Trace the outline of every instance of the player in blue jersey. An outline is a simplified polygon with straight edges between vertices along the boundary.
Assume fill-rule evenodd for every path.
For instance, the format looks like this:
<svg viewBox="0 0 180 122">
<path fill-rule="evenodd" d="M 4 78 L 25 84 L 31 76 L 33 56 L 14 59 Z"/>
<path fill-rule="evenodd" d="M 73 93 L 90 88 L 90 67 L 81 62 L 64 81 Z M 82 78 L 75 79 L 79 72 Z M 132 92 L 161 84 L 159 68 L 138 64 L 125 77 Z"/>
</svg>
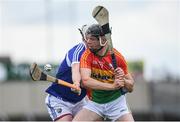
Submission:
<svg viewBox="0 0 180 122">
<path fill-rule="evenodd" d="M 85 50 L 86 48 L 86 44 L 84 38 L 83 31 L 84 33 L 87 27 L 88 26 L 83 26 L 80 32 L 81 32 L 83 40 L 83 42 L 79 43 L 69 50 L 65 56 L 64 60 L 62 61 L 60 65 L 57 73 L 56 76 L 59 79 L 72 83 L 81 88 L 81 94 L 79 95 L 71 89 L 71 88 L 60 85 L 59 85 L 56 83 L 52 83 L 46 91 L 48 94 L 45 101 L 49 114 L 53 121 L 71 121 L 76 113 L 86 104 L 86 97 L 85 99 L 86 94 L 86 90 L 80 86 L 80 79 L 81 81 L 79 66 L 80 58 L 82 54 Z"/>
</svg>

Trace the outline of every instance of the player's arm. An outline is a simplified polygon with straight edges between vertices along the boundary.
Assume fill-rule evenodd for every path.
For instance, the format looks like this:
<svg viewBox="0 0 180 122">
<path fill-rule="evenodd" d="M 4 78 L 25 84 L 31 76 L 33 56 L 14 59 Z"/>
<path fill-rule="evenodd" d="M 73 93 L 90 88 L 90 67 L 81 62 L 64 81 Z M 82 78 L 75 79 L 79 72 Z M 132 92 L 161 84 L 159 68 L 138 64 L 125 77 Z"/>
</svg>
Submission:
<svg viewBox="0 0 180 122">
<path fill-rule="evenodd" d="M 81 79 L 80 72 L 80 58 L 82 54 L 84 46 L 82 43 L 80 44 L 79 44 L 75 47 L 77 48 L 73 48 L 73 51 L 68 53 L 68 56 L 71 62 L 72 62 L 71 65 L 72 78 L 73 84 L 74 84 L 80 88 L 80 83 Z"/>
<path fill-rule="evenodd" d="M 112 84 L 108 83 L 104 83 L 96 80 L 90 77 L 91 75 L 91 70 L 88 68 L 80 68 L 81 75 L 83 84 L 84 86 L 92 89 L 101 90 L 113 90 L 118 89 L 123 86 L 120 86 L 120 84 L 118 84 L 115 82 Z"/>
<path fill-rule="evenodd" d="M 123 56 L 118 52 L 116 51 L 118 50 L 114 50 L 117 52 L 117 56 L 118 60 L 117 59 L 118 63 L 118 68 L 115 69 L 115 75 L 118 75 L 122 81 L 123 83 L 124 81 L 124 85 L 125 89 L 127 89 L 128 92 L 132 92 L 133 91 L 134 81 L 131 75 L 128 71 L 127 63 Z"/>
<path fill-rule="evenodd" d="M 129 91 L 127 92 L 132 92 L 133 91 L 134 81 L 132 77 L 127 71 L 126 75 L 123 70 L 121 70 L 123 69 L 119 67 L 115 69 L 115 78 L 120 80 L 117 82 L 122 83 L 123 82 L 124 83 L 124 87 Z"/>
<path fill-rule="evenodd" d="M 73 82 L 76 86 L 80 86 L 80 82 L 81 78 L 80 73 L 80 67 L 79 63 L 75 63 L 73 64 L 72 65 L 72 78 Z"/>
<path fill-rule="evenodd" d="M 81 80 L 80 71 L 79 63 L 75 63 L 73 64 L 72 65 L 72 69 L 71 67 L 72 74 L 72 78 L 73 84 L 79 88 L 80 90 L 79 91 L 72 89 L 71 90 L 76 93 L 78 93 L 79 96 L 81 94 L 80 81 Z"/>
<path fill-rule="evenodd" d="M 129 91 L 127 92 L 132 92 L 133 91 L 134 81 L 131 75 L 129 73 L 125 75 L 123 79 L 124 79 L 124 84 L 125 88 Z"/>
</svg>

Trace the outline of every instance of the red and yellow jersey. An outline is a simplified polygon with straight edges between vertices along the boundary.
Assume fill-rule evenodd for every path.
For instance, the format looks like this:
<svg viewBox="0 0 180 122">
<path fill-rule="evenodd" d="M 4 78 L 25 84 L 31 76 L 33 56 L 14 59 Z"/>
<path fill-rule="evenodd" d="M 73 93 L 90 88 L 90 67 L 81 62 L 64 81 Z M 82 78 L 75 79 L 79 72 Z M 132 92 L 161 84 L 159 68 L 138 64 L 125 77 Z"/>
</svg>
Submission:
<svg viewBox="0 0 180 122">
<path fill-rule="evenodd" d="M 109 83 L 113 83 L 114 81 L 114 69 L 112 63 L 112 59 L 109 51 L 108 54 L 106 56 L 102 57 L 97 56 L 88 49 L 83 53 L 83 54 L 80 61 L 80 68 L 87 68 L 91 70 L 91 78 L 98 80 L 100 82 Z M 120 90 L 104 91 L 106 90 L 89 90 L 90 93 L 88 93 L 89 98 L 93 101 L 97 102 L 98 103 L 106 103 L 111 101 L 121 96 Z M 116 58 L 117 64 L 117 66 L 122 68 L 125 74 L 127 74 L 128 73 L 127 64 L 123 56 L 115 49 L 113 49 Z"/>
</svg>

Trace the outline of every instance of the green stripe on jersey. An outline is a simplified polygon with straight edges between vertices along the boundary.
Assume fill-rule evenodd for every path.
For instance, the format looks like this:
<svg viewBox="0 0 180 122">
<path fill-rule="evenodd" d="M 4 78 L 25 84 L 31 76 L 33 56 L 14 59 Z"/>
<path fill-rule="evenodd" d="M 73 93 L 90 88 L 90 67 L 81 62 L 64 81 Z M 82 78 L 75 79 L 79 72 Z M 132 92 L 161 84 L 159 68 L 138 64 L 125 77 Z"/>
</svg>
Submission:
<svg viewBox="0 0 180 122">
<path fill-rule="evenodd" d="M 121 96 L 120 90 L 107 91 L 103 90 L 93 90 L 92 93 L 92 101 L 96 102 L 101 104 L 110 102 L 116 99 Z"/>
</svg>

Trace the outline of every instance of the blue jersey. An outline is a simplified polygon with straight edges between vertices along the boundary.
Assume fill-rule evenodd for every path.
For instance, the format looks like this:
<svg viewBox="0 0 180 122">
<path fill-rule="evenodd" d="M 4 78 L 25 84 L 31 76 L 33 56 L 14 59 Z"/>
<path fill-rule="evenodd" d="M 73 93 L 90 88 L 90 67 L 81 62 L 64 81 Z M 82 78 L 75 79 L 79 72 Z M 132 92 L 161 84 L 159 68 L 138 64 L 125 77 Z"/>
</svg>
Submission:
<svg viewBox="0 0 180 122">
<path fill-rule="evenodd" d="M 79 43 L 79 44 L 70 49 L 66 55 L 64 59 L 61 63 L 59 67 L 58 71 L 56 75 L 56 78 L 63 80 L 70 83 L 73 83 L 72 78 L 72 76 L 71 67 L 73 63 L 78 63 L 80 62 L 80 58 L 82 54 L 85 50 L 86 48 L 84 43 Z M 50 87 L 46 90 L 47 93 L 52 95 L 58 98 L 62 98 L 64 100 L 74 103 L 78 102 L 84 98 L 86 94 L 86 90 L 83 88 L 81 88 L 81 95 L 78 95 L 78 94 L 71 91 L 71 88 L 66 87 L 61 85 L 59 85 L 56 83 L 52 83 Z"/>
</svg>

